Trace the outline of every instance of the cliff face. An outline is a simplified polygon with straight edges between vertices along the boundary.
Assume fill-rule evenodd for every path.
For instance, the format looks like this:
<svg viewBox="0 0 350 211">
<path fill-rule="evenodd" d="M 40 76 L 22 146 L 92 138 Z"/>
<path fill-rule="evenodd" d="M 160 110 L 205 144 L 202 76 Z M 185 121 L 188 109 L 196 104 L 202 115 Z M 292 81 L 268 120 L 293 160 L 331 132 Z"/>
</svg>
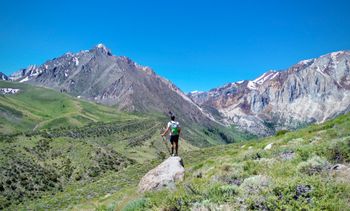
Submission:
<svg viewBox="0 0 350 211">
<path fill-rule="evenodd" d="M 316 59 L 304 60 L 283 71 L 269 71 L 253 81 L 242 81 L 225 85 L 225 86 L 210 90 L 209 92 L 193 92 L 188 95 L 192 100 L 212 114 L 219 117 L 221 121 L 227 124 L 234 124 L 239 126 L 240 128 L 259 135 L 267 135 L 281 129 L 294 129 L 299 127 L 304 124 L 315 122 L 322 122 L 335 116 L 350 110 L 350 51 L 339 51 L 322 56 Z"/>
</svg>

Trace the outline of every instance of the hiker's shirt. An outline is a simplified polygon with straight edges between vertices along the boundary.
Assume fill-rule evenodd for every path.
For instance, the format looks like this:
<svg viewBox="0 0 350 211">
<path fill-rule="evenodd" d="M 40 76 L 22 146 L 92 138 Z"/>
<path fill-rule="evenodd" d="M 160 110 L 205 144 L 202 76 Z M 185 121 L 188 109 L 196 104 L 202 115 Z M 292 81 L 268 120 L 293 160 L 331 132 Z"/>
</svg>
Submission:
<svg viewBox="0 0 350 211">
<path fill-rule="evenodd" d="M 167 127 L 170 128 L 170 135 L 173 136 L 178 136 L 179 134 L 180 126 L 179 122 L 175 121 L 172 121 L 168 122 L 168 123 Z"/>
</svg>

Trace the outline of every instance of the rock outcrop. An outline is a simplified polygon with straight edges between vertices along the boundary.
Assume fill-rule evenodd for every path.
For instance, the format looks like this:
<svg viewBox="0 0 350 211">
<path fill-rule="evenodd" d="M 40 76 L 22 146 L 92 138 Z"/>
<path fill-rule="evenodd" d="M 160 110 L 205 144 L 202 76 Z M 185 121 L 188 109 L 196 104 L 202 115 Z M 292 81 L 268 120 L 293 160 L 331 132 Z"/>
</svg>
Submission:
<svg viewBox="0 0 350 211">
<path fill-rule="evenodd" d="M 180 157 L 169 157 L 168 159 L 163 162 L 155 168 L 149 171 L 141 180 L 138 186 L 138 190 L 142 193 L 148 191 L 154 191 L 164 189 L 162 188 L 174 189 L 176 188 L 175 184 L 177 181 L 181 181 L 184 179 L 184 175 L 185 171 L 182 160 Z"/>
</svg>

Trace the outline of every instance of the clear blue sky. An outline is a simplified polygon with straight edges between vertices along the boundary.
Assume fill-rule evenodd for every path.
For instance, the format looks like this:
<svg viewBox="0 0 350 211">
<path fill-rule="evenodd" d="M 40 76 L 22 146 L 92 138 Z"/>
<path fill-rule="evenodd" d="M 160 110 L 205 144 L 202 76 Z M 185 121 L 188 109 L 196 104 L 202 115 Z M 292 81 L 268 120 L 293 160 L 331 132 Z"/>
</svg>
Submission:
<svg viewBox="0 0 350 211">
<path fill-rule="evenodd" d="M 184 0 L 168 1 L 164 0 L 150 1 L 102 1 L 68 1 L 64 0 L 50 1 L 34 1 L 0 0 L 0 70 L 7 74 L 31 64 L 41 64 L 47 60 L 61 55 L 68 51 L 75 52 L 85 49 L 89 49 L 99 43 L 104 43 L 116 55 L 125 55 L 140 64 L 150 66 L 159 74 L 171 80 L 185 92 L 196 90 L 207 90 L 227 83 L 245 79 L 253 79 L 269 69 L 284 69 L 300 60 L 315 57 L 334 51 L 350 48 L 350 1 L 340 0 L 289 0 L 264 1 L 258 0 L 225 1 L 221 0 L 209 1 L 196 1 Z"/>
</svg>

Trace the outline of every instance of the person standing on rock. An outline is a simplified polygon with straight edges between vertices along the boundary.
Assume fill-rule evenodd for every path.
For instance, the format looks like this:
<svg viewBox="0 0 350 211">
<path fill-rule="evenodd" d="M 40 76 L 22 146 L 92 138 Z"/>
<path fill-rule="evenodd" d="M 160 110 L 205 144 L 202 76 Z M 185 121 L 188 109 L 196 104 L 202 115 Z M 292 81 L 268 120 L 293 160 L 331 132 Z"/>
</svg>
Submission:
<svg viewBox="0 0 350 211">
<path fill-rule="evenodd" d="M 178 142 L 181 130 L 181 128 L 179 122 L 175 121 L 175 116 L 173 115 L 171 115 L 171 120 L 172 121 L 168 122 L 166 130 L 161 134 L 163 138 L 164 137 L 164 135 L 165 137 L 170 130 L 170 142 L 172 147 L 171 148 L 171 155 L 173 156 L 177 156 L 178 154 Z M 174 152 L 174 148 L 175 150 L 175 155 Z"/>
</svg>

